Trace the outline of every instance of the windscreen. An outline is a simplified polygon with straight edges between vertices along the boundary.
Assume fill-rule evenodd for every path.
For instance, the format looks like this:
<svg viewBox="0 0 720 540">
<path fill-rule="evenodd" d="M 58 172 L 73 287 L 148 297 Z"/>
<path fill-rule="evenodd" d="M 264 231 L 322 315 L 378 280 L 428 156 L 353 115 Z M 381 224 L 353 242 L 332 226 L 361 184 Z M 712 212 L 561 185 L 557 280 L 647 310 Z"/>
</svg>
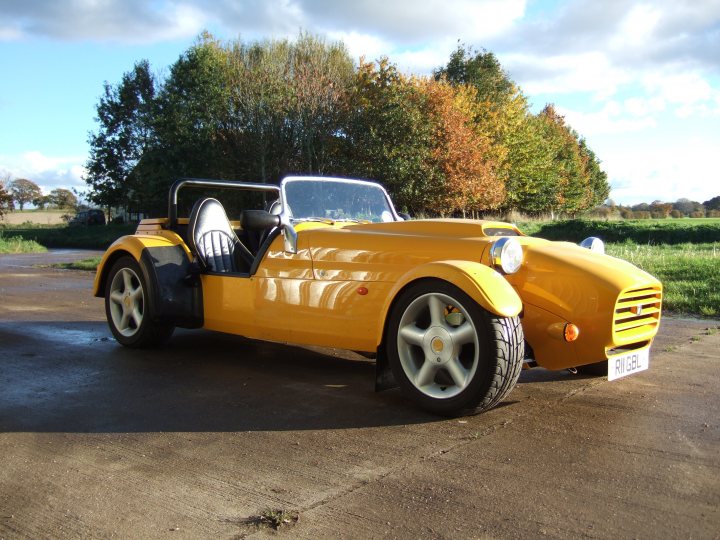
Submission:
<svg viewBox="0 0 720 540">
<path fill-rule="evenodd" d="M 395 220 L 393 209 L 383 190 L 377 184 L 315 179 L 313 180 L 295 180 L 286 182 L 285 187 L 286 203 L 294 221 L 299 221 L 311 219 L 326 219 L 336 221 L 378 222 Z"/>
</svg>

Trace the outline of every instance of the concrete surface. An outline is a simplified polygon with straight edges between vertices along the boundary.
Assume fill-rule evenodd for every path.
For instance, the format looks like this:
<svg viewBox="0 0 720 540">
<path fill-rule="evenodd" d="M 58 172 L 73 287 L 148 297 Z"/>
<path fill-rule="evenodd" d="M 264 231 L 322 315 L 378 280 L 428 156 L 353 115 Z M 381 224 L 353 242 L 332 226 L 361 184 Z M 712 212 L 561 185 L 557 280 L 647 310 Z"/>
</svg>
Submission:
<svg viewBox="0 0 720 540">
<path fill-rule="evenodd" d="M 87 254 L 62 252 L 48 255 L 0 256 L 0 538 L 234 538 L 279 536 L 309 538 L 717 538 L 720 528 L 719 321 L 664 319 L 647 371 L 615 382 L 540 369 L 525 371 L 508 401 L 488 413 L 468 418 L 441 419 L 416 410 L 396 391 L 373 393 L 373 363 L 349 353 L 258 342 L 202 331 L 179 331 L 165 349 L 132 352 L 117 345 L 106 326 L 102 300 L 90 296 L 91 273 L 33 267 L 48 260 L 82 258 Z M 297 517 L 276 531 L 257 518 L 272 508 Z"/>
</svg>

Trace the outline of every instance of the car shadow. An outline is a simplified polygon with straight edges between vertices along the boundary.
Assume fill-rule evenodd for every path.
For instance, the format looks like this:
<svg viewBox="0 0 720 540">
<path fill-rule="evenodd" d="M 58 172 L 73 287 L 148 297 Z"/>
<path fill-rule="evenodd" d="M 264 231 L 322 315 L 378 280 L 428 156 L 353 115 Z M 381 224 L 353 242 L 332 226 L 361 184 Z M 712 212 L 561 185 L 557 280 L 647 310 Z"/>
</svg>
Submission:
<svg viewBox="0 0 720 540">
<path fill-rule="evenodd" d="M 168 344 L 156 349 L 142 350 L 123 348 L 112 338 L 105 322 L 0 322 L 0 342 L 5 350 L 0 361 L 4 388 L 0 396 L 0 430 L 7 432 L 78 432 L 101 433 L 178 431 L 193 432 L 315 430 L 415 424 L 442 421 L 439 417 L 418 410 L 396 390 L 374 393 L 374 362 L 347 352 L 257 341 L 206 331 L 177 331 Z"/>
<path fill-rule="evenodd" d="M 531 369 L 526 369 L 522 371 L 518 380 L 518 384 L 525 384 L 530 383 L 534 384 L 541 383 L 548 383 L 561 381 L 578 380 L 588 378 L 587 376 L 577 373 L 573 373 L 568 370 L 550 370 L 540 367 L 535 367 Z"/>
</svg>

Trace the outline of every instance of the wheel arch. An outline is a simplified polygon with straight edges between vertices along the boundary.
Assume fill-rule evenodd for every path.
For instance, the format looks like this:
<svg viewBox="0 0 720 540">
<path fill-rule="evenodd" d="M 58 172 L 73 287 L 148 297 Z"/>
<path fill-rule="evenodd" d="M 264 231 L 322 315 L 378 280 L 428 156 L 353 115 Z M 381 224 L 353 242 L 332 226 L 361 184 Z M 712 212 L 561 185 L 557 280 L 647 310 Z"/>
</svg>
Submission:
<svg viewBox="0 0 720 540">
<path fill-rule="evenodd" d="M 435 279 L 451 283 L 462 290 L 483 308 L 496 315 L 503 317 L 517 316 L 522 310 L 522 302 L 518 294 L 512 287 L 499 273 L 483 264 L 469 261 L 455 260 L 446 260 L 424 264 L 414 268 L 402 276 L 389 293 L 382 310 L 382 318 L 378 332 L 378 347 L 384 339 L 390 314 L 397 300 L 407 288 L 422 280 L 430 280 Z"/>
<path fill-rule="evenodd" d="M 390 316 L 398 300 L 406 289 L 421 281 L 430 280 L 438 280 L 450 283 L 465 291 L 478 304 L 493 314 L 505 317 L 517 316 L 522 310 L 522 303 L 519 296 L 508 282 L 496 271 L 480 263 L 457 260 L 445 260 L 421 265 L 406 273 L 395 285 L 388 296 L 381 312 L 382 316 L 378 330 L 376 370 L 376 392 L 398 386 L 390 370 L 385 348 L 386 338 Z"/>
<path fill-rule="evenodd" d="M 163 237 L 149 235 L 141 237 L 137 235 L 128 235 L 119 238 L 111 244 L 104 254 L 97 268 L 96 274 L 93 286 L 93 295 L 97 297 L 103 297 L 105 292 L 105 288 L 108 275 L 113 265 L 120 257 L 128 255 L 134 258 L 142 268 L 143 266 L 141 259 L 143 251 L 146 247 L 167 246 L 175 245 L 170 241 Z"/>
<path fill-rule="evenodd" d="M 188 328 L 197 328 L 202 326 L 204 321 L 203 310 L 202 290 L 198 280 L 192 278 L 190 269 L 191 261 L 187 247 L 181 242 L 174 242 L 164 237 L 147 235 L 134 235 L 120 238 L 109 247 L 98 266 L 93 287 L 93 295 L 104 298 L 108 277 L 114 264 L 123 256 L 130 256 L 138 263 L 148 288 L 148 300 L 152 306 L 152 312 L 155 318 L 173 325 Z"/>
</svg>

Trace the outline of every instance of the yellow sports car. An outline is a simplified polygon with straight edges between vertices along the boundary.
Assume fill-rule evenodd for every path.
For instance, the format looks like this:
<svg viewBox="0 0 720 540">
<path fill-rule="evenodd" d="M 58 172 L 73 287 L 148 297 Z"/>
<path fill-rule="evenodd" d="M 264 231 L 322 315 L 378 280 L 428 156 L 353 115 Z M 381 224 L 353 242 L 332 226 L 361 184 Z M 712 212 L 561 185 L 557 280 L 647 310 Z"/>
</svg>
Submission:
<svg viewBox="0 0 720 540">
<path fill-rule="evenodd" d="M 215 180 L 180 179 L 170 189 L 168 218 L 142 220 L 135 234 L 118 239 L 106 252 L 95 276 L 94 295 L 104 297 L 108 324 L 118 343 L 134 348 L 165 343 L 175 327 L 208 329 L 260 339 L 342 348 L 377 356 L 376 389 L 398 386 L 418 405 L 436 414 L 454 414 L 486 410 L 503 400 L 514 386 L 522 368 L 539 365 L 549 369 L 578 369 L 606 373 L 610 380 L 648 368 L 649 350 L 660 323 L 662 287 L 659 281 L 630 263 L 605 255 L 601 240 L 590 238 L 579 245 L 527 237 L 513 225 L 501 222 L 451 219 L 412 220 L 396 212 L 386 191 L 374 182 L 324 177 L 286 177 L 279 186 Z M 192 208 L 187 218 L 178 217 L 180 189 Z M 210 189 L 222 196 L 206 196 Z"/>
</svg>

